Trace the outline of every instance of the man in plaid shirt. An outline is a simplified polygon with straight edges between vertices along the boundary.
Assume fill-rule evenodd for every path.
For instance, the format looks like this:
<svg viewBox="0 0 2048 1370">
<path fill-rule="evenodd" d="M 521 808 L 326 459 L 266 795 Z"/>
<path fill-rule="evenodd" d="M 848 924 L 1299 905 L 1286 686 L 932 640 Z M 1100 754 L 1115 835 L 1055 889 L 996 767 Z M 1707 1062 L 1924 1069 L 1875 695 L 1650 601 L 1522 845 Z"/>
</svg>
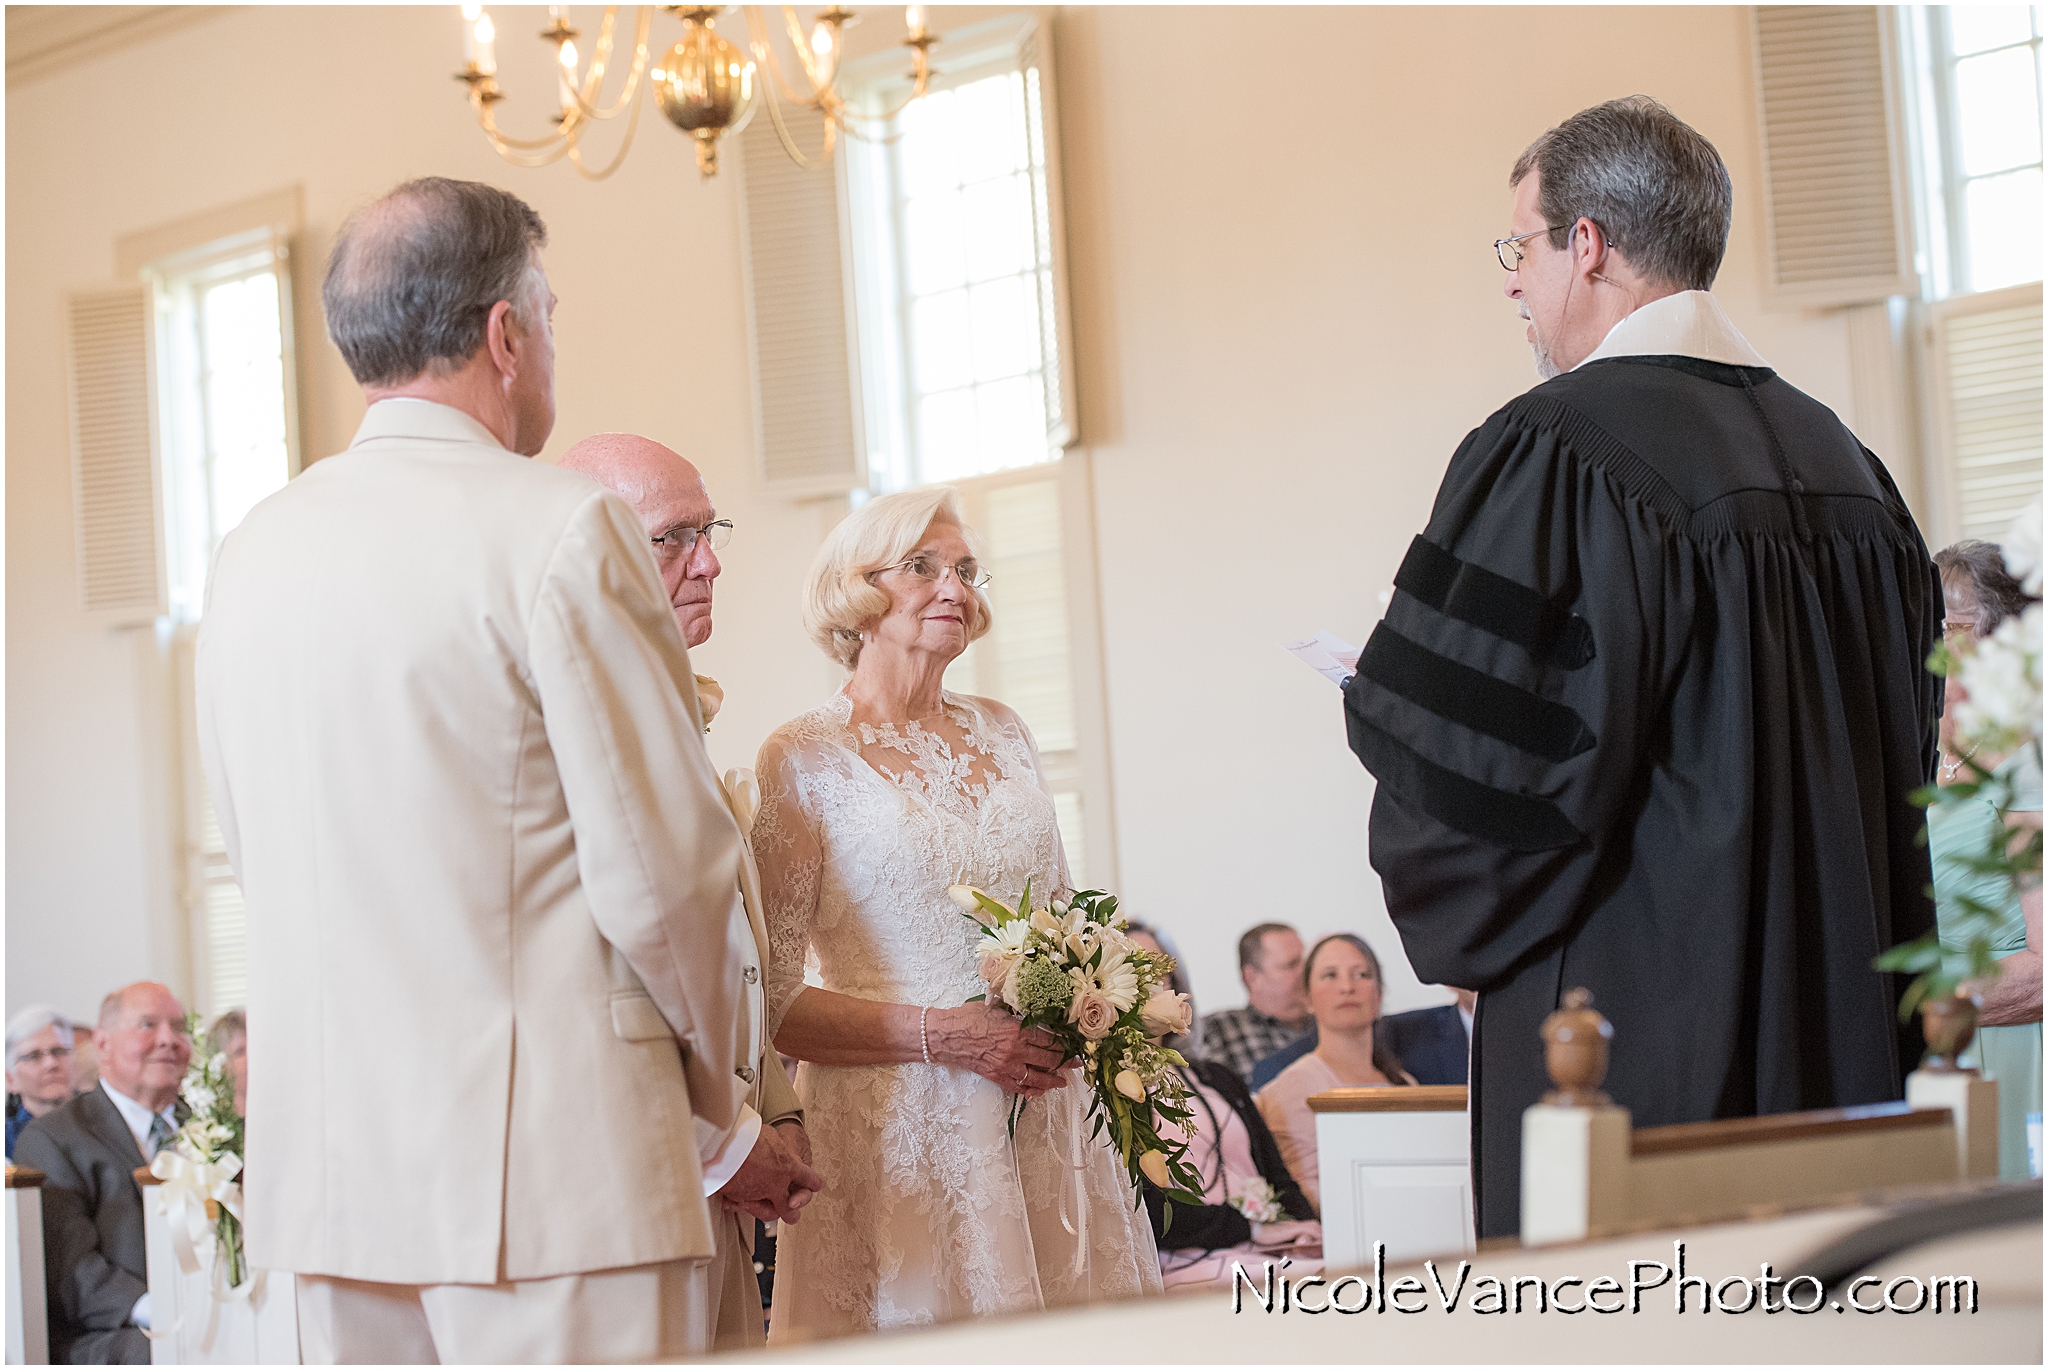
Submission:
<svg viewBox="0 0 2048 1370">
<path fill-rule="evenodd" d="M 1202 1056 L 1226 1065 L 1248 1081 L 1257 1060 L 1293 1042 L 1312 1026 L 1302 975 L 1304 946 L 1297 932 L 1289 925 L 1271 922 L 1254 926 L 1241 937 L 1238 948 L 1240 971 L 1250 999 L 1248 1007 L 1211 1013 L 1202 1017 L 1200 1037 Z"/>
</svg>

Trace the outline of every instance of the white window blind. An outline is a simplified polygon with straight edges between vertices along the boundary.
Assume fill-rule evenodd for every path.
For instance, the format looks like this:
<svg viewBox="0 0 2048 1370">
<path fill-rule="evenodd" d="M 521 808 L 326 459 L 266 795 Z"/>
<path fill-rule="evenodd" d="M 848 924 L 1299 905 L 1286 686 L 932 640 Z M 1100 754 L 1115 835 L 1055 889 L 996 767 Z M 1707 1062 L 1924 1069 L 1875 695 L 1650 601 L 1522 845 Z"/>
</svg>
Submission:
<svg viewBox="0 0 2048 1370">
<path fill-rule="evenodd" d="M 1937 301 L 1927 307 L 1928 378 L 1938 541 L 1972 537 L 1997 542 L 2017 514 L 2041 494 L 2043 477 L 2043 287 L 2039 283 Z"/>
<path fill-rule="evenodd" d="M 1865 303 L 1920 291 L 1913 260 L 1904 101 L 1897 88 L 1896 35 L 1879 6 L 1759 6 L 1752 11 L 1757 95 L 1765 166 L 1767 297 L 1776 308 Z"/>
<path fill-rule="evenodd" d="M 828 169 L 797 166 L 785 153 L 772 119 L 760 113 L 738 135 L 742 257 L 759 473 L 768 489 L 797 496 L 839 494 L 868 484 L 860 421 L 838 177 L 843 151 Z M 817 111 L 786 103 L 781 108 L 784 124 L 800 150 L 815 153 L 822 145 L 823 121 Z"/>
<path fill-rule="evenodd" d="M 147 289 L 135 286 L 70 296 L 66 303 L 65 336 L 77 555 L 81 603 L 89 619 L 108 626 L 130 626 L 151 621 L 165 611 L 166 596 L 160 496 L 152 430 L 150 301 Z"/>
</svg>

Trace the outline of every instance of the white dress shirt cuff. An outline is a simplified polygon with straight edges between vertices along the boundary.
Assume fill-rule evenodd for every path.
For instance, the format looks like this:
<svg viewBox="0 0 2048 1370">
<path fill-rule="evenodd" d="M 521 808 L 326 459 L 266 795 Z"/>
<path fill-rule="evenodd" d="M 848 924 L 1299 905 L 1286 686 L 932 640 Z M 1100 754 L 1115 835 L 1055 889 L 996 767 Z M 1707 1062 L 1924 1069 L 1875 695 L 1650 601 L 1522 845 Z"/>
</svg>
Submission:
<svg viewBox="0 0 2048 1370">
<path fill-rule="evenodd" d="M 750 1106 L 742 1104 L 739 1120 L 719 1144 L 714 1153 L 700 1157 L 706 1198 L 716 1194 L 736 1173 L 750 1154 L 761 1132 L 763 1124 L 760 1115 Z"/>
<path fill-rule="evenodd" d="M 132 1309 L 129 1321 L 135 1326 L 146 1329 L 151 1328 L 151 1295 L 146 1292 L 137 1299 Z"/>
</svg>

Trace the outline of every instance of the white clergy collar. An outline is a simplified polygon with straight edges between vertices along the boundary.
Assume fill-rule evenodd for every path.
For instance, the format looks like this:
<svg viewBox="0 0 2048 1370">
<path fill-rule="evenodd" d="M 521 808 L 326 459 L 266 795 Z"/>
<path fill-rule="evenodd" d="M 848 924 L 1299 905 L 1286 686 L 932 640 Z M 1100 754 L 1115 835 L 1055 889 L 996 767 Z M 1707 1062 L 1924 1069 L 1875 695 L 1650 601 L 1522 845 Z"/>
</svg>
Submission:
<svg viewBox="0 0 2048 1370">
<path fill-rule="evenodd" d="M 136 1141 L 138 1148 L 146 1161 L 153 1159 L 155 1149 L 149 1140 L 153 1117 L 161 1116 L 174 1133 L 179 1128 L 175 1115 L 175 1102 L 155 1116 L 140 1102 L 131 1098 L 112 1086 L 103 1077 L 98 1083 L 109 1099 L 113 1102 Z"/>
<path fill-rule="evenodd" d="M 1659 298 L 1640 307 L 1613 326 L 1599 346 L 1578 365 L 1606 358 L 1651 355 L 1677 355 L 1736 366 L 1764 367 L 1769 364 L 1748 344 L 1711 293 L 1701 290 L 1690 290 Z"/>
</svg>

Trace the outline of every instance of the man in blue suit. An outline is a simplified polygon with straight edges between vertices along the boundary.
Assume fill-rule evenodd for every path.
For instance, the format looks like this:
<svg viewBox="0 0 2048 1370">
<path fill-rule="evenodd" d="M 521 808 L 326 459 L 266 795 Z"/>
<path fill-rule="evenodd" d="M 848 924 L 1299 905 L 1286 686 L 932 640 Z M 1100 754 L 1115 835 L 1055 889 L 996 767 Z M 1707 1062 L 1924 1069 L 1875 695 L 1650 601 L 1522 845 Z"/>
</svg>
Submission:
<svg viewBox="0 0 2048 1370">
<path fill-rule="evenodd" d="M 1420 1085 L 1463 1085 L 1467 1083 L 1471 1024 L 1477 996 L 1472 990 L 1455 989 L 1456 1003 L 1383 1017 L 1377 1026 L 1402 1064 Z M 1305 1036 L 1256 1062 L 1249 1082 L 1254 1092 L 1263 1088 L 1293 1061 L 1313 1050 L 1320 1037 L 1313 1025 Z"/>
</svg>

